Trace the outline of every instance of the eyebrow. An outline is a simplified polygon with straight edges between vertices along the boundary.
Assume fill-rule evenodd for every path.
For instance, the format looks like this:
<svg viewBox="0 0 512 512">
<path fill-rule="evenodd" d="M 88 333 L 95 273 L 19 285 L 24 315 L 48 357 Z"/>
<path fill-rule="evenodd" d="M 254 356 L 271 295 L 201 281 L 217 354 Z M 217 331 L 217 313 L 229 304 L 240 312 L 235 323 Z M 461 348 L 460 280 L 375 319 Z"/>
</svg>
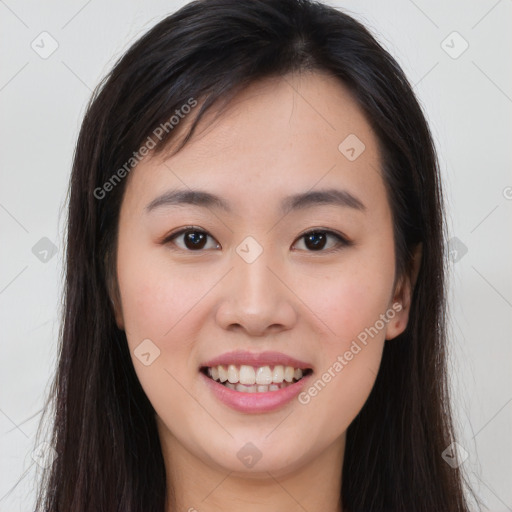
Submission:
<svg viewBox="0 0 512 512">
<path fill-rule="evenodd" d="M 359 199 L 349 192 L 345 190 L 331 189 L 310 191 L 289 196 L 284 199 L 281 204 L 281 214 L 285 215 L 291 211 L 309 208 L 323 204 L 350 208 L 361 211 L 366 211 L 366 207 Z M 221 210 L 229 213 L 233 210 L 225 200 L 218 196 L 208 192 L 200 190 L 170 190 L 152 200 L 145 208 L 147 213 L 163 207 L 186 205 L 190 205 Z"/>
</svg>

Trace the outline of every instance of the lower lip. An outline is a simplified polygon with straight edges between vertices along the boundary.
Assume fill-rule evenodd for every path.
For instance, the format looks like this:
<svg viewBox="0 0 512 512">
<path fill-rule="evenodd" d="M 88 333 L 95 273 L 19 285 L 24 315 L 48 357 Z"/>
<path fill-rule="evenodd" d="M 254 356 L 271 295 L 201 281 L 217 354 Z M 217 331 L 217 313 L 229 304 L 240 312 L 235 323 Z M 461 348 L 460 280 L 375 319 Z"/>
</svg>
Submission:
<svg viewBox="0 0 512 512">
<path fill-rule="evenodd" d="M 307 375 L 295 383 L 276 391 L 250 393 L 233 390 L 210 378 L 201 372 L 199 372 L 206 384 L 218 399 L 226 405 L 238 411 L 246 413 L 256 413 L 269 412 L 278 409 L 288 403 L 300 393 L 309 380 L 312 374 Z"/>
</svg>

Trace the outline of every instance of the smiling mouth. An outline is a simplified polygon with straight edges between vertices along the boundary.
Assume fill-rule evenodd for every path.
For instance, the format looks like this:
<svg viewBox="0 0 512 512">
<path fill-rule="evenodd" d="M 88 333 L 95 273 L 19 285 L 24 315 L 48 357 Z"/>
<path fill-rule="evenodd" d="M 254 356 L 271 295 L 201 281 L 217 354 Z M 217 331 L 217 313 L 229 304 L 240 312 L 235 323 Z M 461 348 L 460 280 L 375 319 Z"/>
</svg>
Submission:
<svg viewBox="0 0 512 512">
<path fill-rule="evenodd" d="M 247 365 L 219 365 L 217 366 L 200 368 L 201 373 L 220 384 L 230 389 L 241 392 L 252 393 L 262 393 L 270 391 L 278 391 L 296 383 L 306 376 L 312 373 L 312 369 L 302 369 L 281 365 L 256 367 Z"/>
</svg>

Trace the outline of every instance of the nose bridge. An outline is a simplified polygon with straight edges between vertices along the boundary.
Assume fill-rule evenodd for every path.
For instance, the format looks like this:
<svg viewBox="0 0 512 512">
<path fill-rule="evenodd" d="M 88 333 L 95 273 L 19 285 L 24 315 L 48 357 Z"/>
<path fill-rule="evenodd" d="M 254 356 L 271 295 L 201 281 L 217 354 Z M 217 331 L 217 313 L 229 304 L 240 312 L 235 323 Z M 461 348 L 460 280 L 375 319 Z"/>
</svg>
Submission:
<svg viewBox="0 0 512 512">
<path fill-rule="evenodd" d="M 268 267 L 275 267 L 277 263 L 270 247 L 265 247 L 261 244 L 252 236 L 248 236 L 237 246 L 234 261 L 236 279 L 239 285 L 237 288 L 237 296 L 238 300 L 244 300 L 248 303 L 257 302 L 264 299 L 267 304 L 271 302 L 273 297 L 276 292 L 276 278 Z"/>
<path fill-rule="evenodd" d="M 218 311 L 218 321 L 226 329 L 234 325 L 244 328 L 247 332 L 253 335 L 261 335 L 270 327 L 274 328 L 289 329 L 295 320 L 295 312 L 288 289 L 277 278 L 275 274 L 279 275 L 281 266 L 278 258 L 273 252 L 271 248 L 267 249 L 253 237 L 246 237 L 236 248 L 233 254 L 233 270 L 230 277 L 230 282 L 227 295 L 223 296 L 221 305 Z"/>
</svg>

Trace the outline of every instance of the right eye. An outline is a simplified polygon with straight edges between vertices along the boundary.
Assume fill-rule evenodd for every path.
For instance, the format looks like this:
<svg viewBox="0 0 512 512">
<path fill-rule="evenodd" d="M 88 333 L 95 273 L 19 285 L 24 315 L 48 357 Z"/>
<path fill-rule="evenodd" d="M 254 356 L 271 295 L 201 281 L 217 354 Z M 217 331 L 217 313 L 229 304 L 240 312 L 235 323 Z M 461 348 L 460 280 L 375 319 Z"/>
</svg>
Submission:
<svg viewBox="0 0 512 512">
<path fill-rule="evenodd" d="M 198 251 L 210 249 L 217 249 L 221 247 L 206 231 L 192 226 L 181 229 L 177 232 L 172 233 L 166 237 L 162 243 L 167 245 L 169 242 L 186 251 Z M 207 247 L 209 237 L 213 242 L 214 240 L 213 247 Z M 175 241 L 182 239 L 181 245 Z"/>
</svg>

